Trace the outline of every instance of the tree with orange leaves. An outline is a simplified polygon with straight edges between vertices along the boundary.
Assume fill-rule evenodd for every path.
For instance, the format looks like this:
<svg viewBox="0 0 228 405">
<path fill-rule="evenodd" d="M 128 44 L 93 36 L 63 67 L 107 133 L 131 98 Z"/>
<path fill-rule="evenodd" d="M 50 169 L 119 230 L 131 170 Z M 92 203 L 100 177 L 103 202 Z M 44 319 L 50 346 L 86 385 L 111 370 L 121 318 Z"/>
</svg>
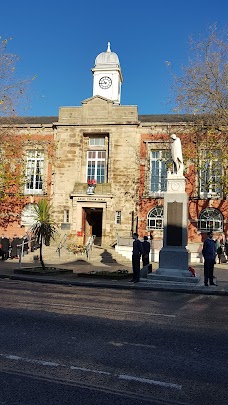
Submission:
<svg viewBox="0 0 228 405">
<path fill-rule="evenodd" d="M 197 171 L 200 182 L 205 186 L 205 190 L 209 190 L 217 181 L 217 188 L 221 190 L 221 195 L 226 196 L 228 192 L 228 171 L 227 167 L 228 161 L 228 54 L 227 31 L 219 34 L 215 25 L 210 28 L 208 37 L 201 39 L 198 41 L 191 40 L 191 52 L 192 58 L 189 65 L 183 68 L 183 74 L 179 77 L 174 76 L 174 84 L 173 88 L 176 107 L 174 111 L 178 113 L 188 114 L 190 118 L 189 124 L 185 126 L 185 131 L 186 135 L 182 138 L 184 157 L 185 161 L 193 162 Z M 210 170 L 211 176 L 208 175 Z"/>
<path fill-rule="evenodd" d="M 19 134 L 15 124 L 20 111 L 24 110 L 29 102 L 27 95 L 27 90 L 28 86 L 34 78 L 30 79 L 18 79 L 16 72 L 16 65 L 20 58 L 8 50 L 9 44 L 12 38 L 4 39 L 0 36 L 0 114 L 1 118 L 0 133 L 0 199 L 1 205 L 0 226 L 4 226 L 8 223 L 16 220 L 23 205 L 23 197 L 21 191 L 24 184 L 23 157 L 23 147 L 26 141 L 24 137 Z"/>
</svg>

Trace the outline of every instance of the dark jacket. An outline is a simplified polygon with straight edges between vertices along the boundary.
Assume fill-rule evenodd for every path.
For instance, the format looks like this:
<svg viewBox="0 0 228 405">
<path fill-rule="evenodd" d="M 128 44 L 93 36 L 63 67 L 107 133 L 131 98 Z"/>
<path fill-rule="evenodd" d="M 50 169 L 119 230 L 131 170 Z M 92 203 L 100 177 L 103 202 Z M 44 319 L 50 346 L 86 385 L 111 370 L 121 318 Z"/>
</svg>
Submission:
<svg viewBox="0 0 228 405">
<path fill-rule="evenodd" d="M 204 242 L 202 252 L 204 259 L 215 259 L 216 253 L 216 245 L 214 240 L 209 238 L 207 238 Z"/>
<path fill-rule="evenodd" d="M 133 256 L 141 256 L 143 254 L 143 250 L 141 241 L 137 239 L 135 241 L 134 239 L 133 246 L 133 253 L 132 251 Z"/>
<path fill-rule="evenodd" d="M 11 249 L 12 247 L 11 253 L 11 257 L 17 257 L 19 254 L 21 249 L 22 248 L 17 246 L 17 245 L 21 244 L 21 239 L 18 237 L 13 237 L 12 241 L 11 242 Z"/>
<path fill-rule="evenodd" d="M 10 244 L 9 239 L 6 237 L 1 237 L 0 240 L 1 248 L 2 252 L 7 253 L 8 253 Z"/>
<path fill-rule="evenodd" d="M 142 242 L 143 252 L 143 256 L 147 256 L 149 255 L 151 246 L 150 247 L 150 242 L 149 242 L 146 240 Z"/>
</svg>

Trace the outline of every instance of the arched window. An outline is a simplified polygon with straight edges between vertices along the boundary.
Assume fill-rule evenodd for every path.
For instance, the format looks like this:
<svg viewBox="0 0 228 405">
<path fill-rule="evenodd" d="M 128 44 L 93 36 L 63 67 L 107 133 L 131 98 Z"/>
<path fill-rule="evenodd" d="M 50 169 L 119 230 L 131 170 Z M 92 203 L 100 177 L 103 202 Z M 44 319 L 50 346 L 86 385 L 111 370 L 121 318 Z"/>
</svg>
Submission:
<svg viewBox="0 0 228 405">
<path fill-rule="evenodd" d="M 33 225 L 36 217 L 36 212 L 34 208 L 35 204 L 27 204 L 24 208 L 21 214 L 21 225 L 24 226 L 29 227 Z"/>
<path fill-rule="evenodd" d="M 151 230 L 155 229 L 159 230 L 163 229 L 163 207 L 155 207 L 148 213 L 147 220 L 147 230 Z"/>
<path fill-rule="evenodd" d="M 219 232 L 223 231 L 223 217 L 220 211 L 216 209 L 212 208 L 208 208 L 203 210 L 202 210 L 199 216 L 198 223 L 198 229 L 201 231 L 219 231 Z"/>
</svg>

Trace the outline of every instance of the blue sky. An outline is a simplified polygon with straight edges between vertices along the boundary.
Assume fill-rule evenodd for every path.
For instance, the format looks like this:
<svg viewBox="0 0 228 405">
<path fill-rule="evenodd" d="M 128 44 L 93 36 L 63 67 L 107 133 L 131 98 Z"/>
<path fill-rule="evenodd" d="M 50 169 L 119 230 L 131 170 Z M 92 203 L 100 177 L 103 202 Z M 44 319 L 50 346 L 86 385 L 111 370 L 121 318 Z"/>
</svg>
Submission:
<svg viewBox="0 0 228 405">
<path fill-rule="evenodd" d="M 30 108 L 21 114 L 31 116 L 57 116 L 61 106 L 80 106 L 82 101 L 92 96 L 92 69 L 97 55 L 107 50 L 107 42 L 111 41 L 111 51 L 118 53 L 124 80 L 122 87 L 121 105 L 137 105 L 139 114 L 172 114 L 172 105 L 168 103 L 172 81 L 170 72 L 165 61 L 171 61 L 173 70 L 179 75 L 181 71 L 181 66 L 188 64 L 189 52 L 188 46 L 190 35 L 196 39 L 205 34 L 210 26 L 216 23 L 219 30 L 227 26 L 228 9 L 227 0 L 172 0 L 155 1 L 151 0 L 134 1 L 130 0 L 66 0 L 61 2 L 54 0 L 41 0 L 34 2 L 30 0 L 11 0 L 1 3 L 0 34 L 3 38 L 13 37 L 8 49 L 22 58 L 17 66 L 18 75 L 24 78 L 37 76 L 30 87 Z"/>
</svg>

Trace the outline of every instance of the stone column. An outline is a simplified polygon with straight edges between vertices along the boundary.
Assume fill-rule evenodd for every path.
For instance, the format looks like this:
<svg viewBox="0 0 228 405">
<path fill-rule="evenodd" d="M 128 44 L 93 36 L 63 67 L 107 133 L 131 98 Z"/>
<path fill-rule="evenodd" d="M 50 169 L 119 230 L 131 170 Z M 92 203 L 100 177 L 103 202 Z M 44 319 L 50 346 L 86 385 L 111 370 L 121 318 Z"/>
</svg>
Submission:
<svg viewBox="0 0 228 405">
<path fill-rule="evenodd" d="M 164 223 L 163 246 L 159 254 L 159 267 L 156 272 L 148 275 L 148 281 L 156 279 L 166 281 L 173 281 L 196 282 L 199 280 L 195 277 L 193 277 L 188 269 L 189 265 L 187 246 L 188 209 L 188 197 L 185 191 L 185 177 L 179 174 L 167 172 L 167 192 L 164 193 Z"/>
</svg>

